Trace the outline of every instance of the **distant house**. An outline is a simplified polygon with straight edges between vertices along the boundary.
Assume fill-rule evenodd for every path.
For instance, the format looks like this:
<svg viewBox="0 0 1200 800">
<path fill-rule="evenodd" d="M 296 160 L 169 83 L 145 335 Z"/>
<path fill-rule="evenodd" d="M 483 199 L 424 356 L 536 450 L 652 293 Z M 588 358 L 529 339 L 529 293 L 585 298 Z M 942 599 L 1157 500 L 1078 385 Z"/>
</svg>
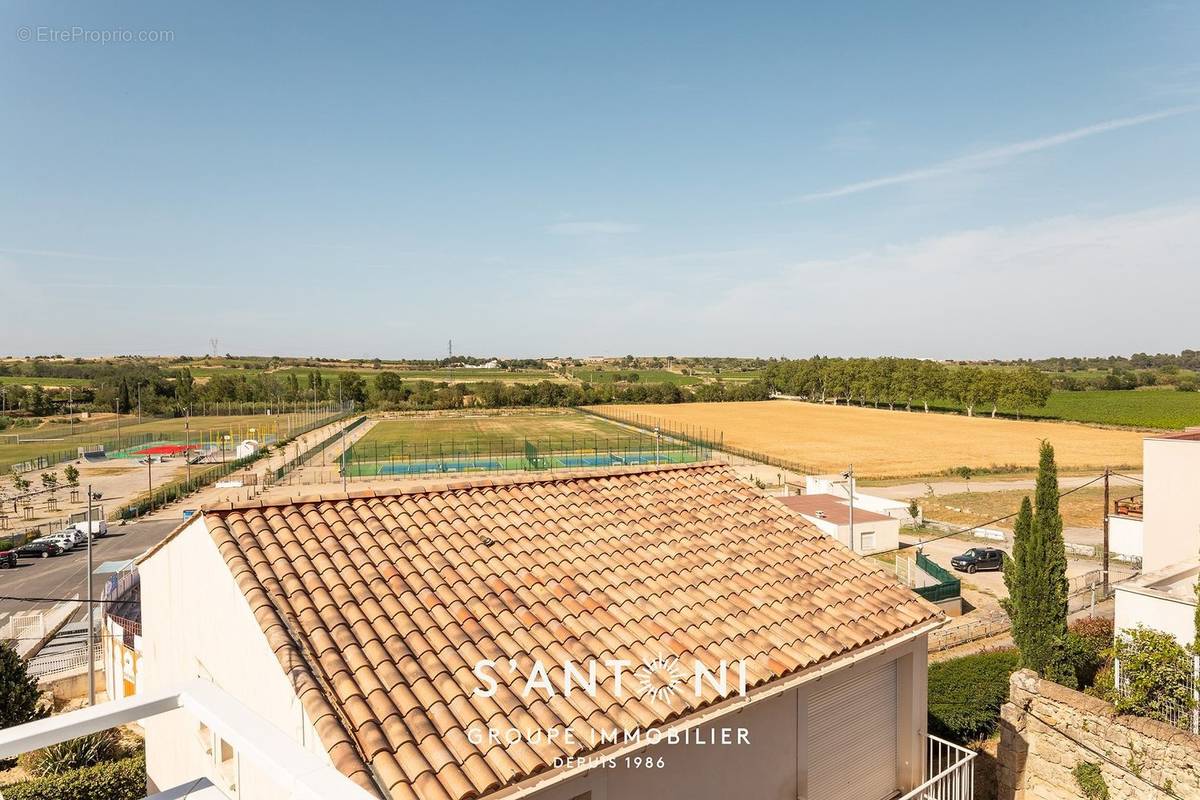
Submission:
<svg viewBox="0 0 1200 800">
<path fill-rule="evenodd" d="M 900 520 L 902 524 L 909 524 L 913 522 L 907 502 L 862 492 L 859 488 L 855 479 L 853 488 L 856 509 L 860 508 Z M 804 494 L 831 494 L 848 500 L 849 494 L 846 480 L 839 474 L 831 475 L 805 475 Z M 922 519 L 918 514 L 917 522 Z"/>
<path fill-rule="evenodd" d="M 892 550 L 899 547 L 900 520 L 858 507 L 856 494 L 856 506 L 853 511 L 853 531 L 851 527 L 851 511 L 848 499 L 830 494 L 806 494 L 776 498 L 780 503 L 801 516 L 822 532 L 861 554 Z"/>
<path fill-rule="evenodd" d="M 150 692 L 198 678 L 215 685 L 370 792 L 394 800 L 530 799 L 543 800 L 727 800 L 903 800 L 929 796 L 927 778 L 956 789 L 945 800 L 970 800 L 972 753 L 926 736 L 927 635 L 945 622 L 940 611 L 803 519 L 746 484 L 727 466 L 704 464 L 486 480 L 212 507 L 192 518 L 139 560 L 144 653 L 140 678 Z M 147 771 L 154 786 L 174 786 L 201 775 L 241 800 L 279 798 L 281 775 L 261 770 L 213 731 L 174 711 L 145 721 Z"/>
</svg>

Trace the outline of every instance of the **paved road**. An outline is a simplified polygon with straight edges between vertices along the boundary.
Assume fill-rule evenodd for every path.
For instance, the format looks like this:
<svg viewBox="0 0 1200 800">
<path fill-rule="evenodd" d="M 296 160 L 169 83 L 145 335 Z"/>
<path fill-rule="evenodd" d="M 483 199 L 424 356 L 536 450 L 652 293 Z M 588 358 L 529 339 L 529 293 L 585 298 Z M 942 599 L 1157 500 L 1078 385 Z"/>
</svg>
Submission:
<svg viewBox="0 0 1200 800">
<path fill-rule="evenodd" d="M 39 597 L 68 597 L 85 594 L 86 550 L 81 547 L 68 553 L 49 559 L 19 559 L 18 568 L 0 570 L 0 596 Z M 135 557 L 163 538 L 181 520 L 160 520 L 134 523 L 123 526 L 112 522 L 107 536 L 96 540 L 93 545 L 93 567 L 98 568 L 105 561 L 122 561 Z M 55 603 L 29 602 L 0 599 L 0 626 L 12 612 L 49 608 Z M 93 595 L 98 598 L 110 574 L 92 574 Z"/>
</svg>

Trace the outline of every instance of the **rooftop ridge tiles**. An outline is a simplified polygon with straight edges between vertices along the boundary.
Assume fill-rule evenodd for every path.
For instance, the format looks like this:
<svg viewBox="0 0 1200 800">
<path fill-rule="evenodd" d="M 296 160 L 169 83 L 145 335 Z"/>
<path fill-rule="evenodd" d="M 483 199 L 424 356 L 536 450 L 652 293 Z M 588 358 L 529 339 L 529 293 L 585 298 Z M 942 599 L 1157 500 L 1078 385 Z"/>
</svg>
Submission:
<svg viewBox="0 0 1200 800">
<path fill-rule="evenodd" d="M 376 499 L 383 500 L 413 496 L 449 494 L 475 489 L 491 488 L 504 489 L 545 484 L 561 484 L 569 481 L 590 482 L 616 477 L 653 474 L 663 472 L 702 472 L 712 470 L 724 471 L 728 466 L 716 461 L 709 460 L 685 464 L 641 465 L 620 467 L 550 470 L 534 474 L 508 475 L 448 482 L 400 484 L 392 487 L 359 489 L 342 492 L 293 496 L 285 498 L 259 498 L 235 502 L 225 501 L 201 505 L 198 510 L 204 514 L 259 509 Z"/>
</svg>

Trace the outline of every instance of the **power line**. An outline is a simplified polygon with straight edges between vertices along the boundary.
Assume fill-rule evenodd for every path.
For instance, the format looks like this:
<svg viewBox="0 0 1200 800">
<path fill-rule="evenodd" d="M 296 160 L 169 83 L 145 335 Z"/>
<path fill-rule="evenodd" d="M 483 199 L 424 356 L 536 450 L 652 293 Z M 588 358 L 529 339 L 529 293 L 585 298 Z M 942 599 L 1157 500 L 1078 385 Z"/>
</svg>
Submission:
<svg viewBox="0 0 1200 800">
<path fill-rule="evenodd" d="M 1081 748 L 1091 753 L 1122 772 L 1136 778 L 1145 784 L 1171 798 L 1181 798 L 1173 791 L 1157 784 L 1138 773 L 1115 761 L 1104 753 L 1088 745 L 1055 724 L 1045 719 L 1031 710 L 1026 708 L 1025 712 L 1045 725 L 1074 743 Z"/>
<path fill-rule="evenodd" d="M 1019 512 L 1012 513 L 965 528 L 944 533 L 940 535 L 921 540 L 921 545 L 969 532 L 1015 517 Z M 1100 475 L 1074 488 L 1058 494 L 1059 499 L 1067 496 L 1103 479 L 1104 475 Z M 911 545 L 871 553 L 870 555 L 875 556 L 898 552 L 909 549 Z"/>
<path fill-rule="evenodd" d="M 134 600 L 115 600 L 95 599 L 89 600 L 76 597 L 39 597 L 17 596 L 0 595 L 0 600 L 6 600 L 20 602 L 72 602 L 102 604 L 112 604 L 117 605 L 121 604 L 140 605 L 140 601 Z"/>
</svg>

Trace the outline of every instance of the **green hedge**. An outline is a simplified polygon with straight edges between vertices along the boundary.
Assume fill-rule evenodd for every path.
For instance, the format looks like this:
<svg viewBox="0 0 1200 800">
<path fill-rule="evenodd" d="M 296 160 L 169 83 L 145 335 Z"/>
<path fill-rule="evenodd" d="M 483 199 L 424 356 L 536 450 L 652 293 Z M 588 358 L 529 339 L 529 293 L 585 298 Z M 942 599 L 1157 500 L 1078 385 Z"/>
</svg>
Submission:
<svg viewBox="0 0 1200 800">
<path fill-rule="evenodd" d="M 928 697 L 929 731 L 935 735 L 962 743 L 988 738 L 997 730 L 1000 706 L 1008 699 L 1009 677 L 1017 668 L 1019 657 L 1016 649 L 1004 649 L 973 654 L 928 665 Z"/>
<path fill-rule="evenodd" d="M 146 776 L 144 754 L 116 761 L 108 762 L 58 775 L 25 781 L 0 788 L 5 800 L 139 800 L 146 796 Z"/>
</svg>

